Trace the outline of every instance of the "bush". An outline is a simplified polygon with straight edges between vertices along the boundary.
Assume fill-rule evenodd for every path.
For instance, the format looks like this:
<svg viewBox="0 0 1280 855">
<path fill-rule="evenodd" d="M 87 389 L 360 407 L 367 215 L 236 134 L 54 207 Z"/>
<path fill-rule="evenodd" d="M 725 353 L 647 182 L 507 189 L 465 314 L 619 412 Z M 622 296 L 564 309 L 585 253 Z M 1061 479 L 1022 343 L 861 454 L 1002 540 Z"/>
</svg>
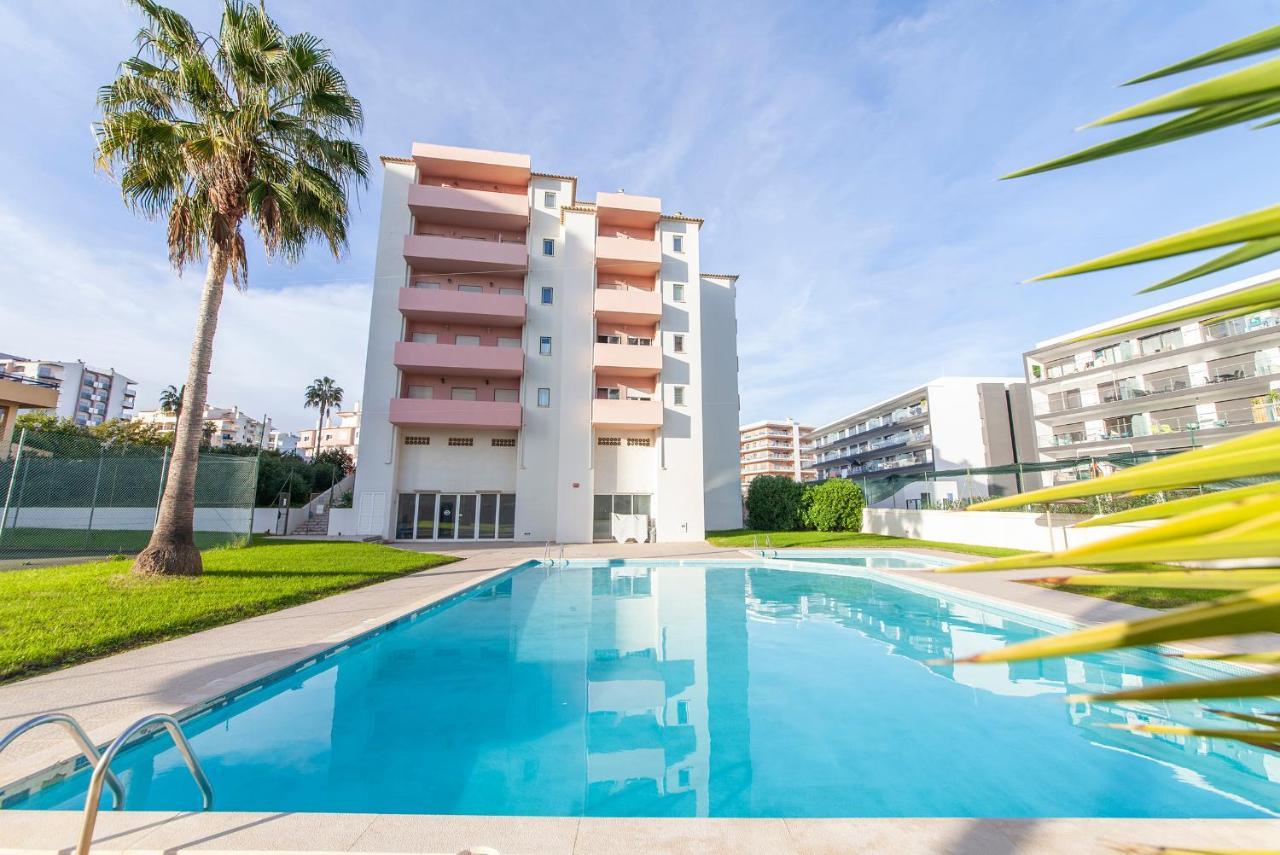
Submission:
<svg viewBox="0 0 1280 855">
<path fill-rule="evenodd" d="M 842 478 L 832 478 L 821 483 L 808 486 L 804 491 L 803 506 L 803 520 L 806 527 L 825 532 L 841 531 L 848 532 L 859 532 L 862 527 L 862 512 L 866 502 L 861 487 L 852 481 Z"/>
<path fill-rule="evenodd" d="M 751 529 L 774 531 L 789 531 L 801 528 L 801 505 L 805 491 L 802 485 L 788 478 L 780 476 L 760 476 L 750 482 L 746 502 L 747 524 Z"/>
</svg>

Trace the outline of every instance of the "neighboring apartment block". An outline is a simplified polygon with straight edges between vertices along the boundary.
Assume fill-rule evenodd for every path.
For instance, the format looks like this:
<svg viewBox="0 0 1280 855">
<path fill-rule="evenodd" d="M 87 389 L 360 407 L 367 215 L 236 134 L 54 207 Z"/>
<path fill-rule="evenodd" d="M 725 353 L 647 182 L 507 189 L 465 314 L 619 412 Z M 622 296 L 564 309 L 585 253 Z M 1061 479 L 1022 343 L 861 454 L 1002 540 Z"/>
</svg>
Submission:
<svg viewBox="0 0 1280 855">
<path fill-rule="evenodd" d="M 319 451 L 323 452 L 330 449 L 340 449 L 346 451 L 354 463 L 357 459 L 360 434 L 361 410 L 358 401 L 353 409 L 329 414 L 326 426 L 319 431 Z M 315 454 L 317 447 L 316 443 L 317 429 L 309 428 L 299 432 L 296 445 L 298 453 L 309 459 Z"/>
<path fill-rule="evenodd" d="M 1135 325 L 1168 310 L 1280 278 L 1278 270 L 1066 334 L 1039 344 L 1024 357 L 1040 457 L 1045 460 L 1080 460 L 1120 452 L 1174 449 L 1213 443 L 1276 424 L 1280 382 L 1280 311 L 1265 310 L 1223 318 L 1208 315 L 1174 324 L 1149 324 L 1125 333 L 1081 341 L 1072 341 L 1088 333 L 1119 325 Z"/>
<path fill-rule="evenodd" d="M 264 420 L 248 415 L 237 406 L 226 408 L 205 404 L 203 419 L 211 447 L 216 448 L 237 444 L 269 447 L 269 438 L 273 428 L 270 418 Z M 174 433 L 177 419 L 175 414 L 158 409 L 141 411 L 135 416 L 138 421 L 156 426 L 164 433 Z"/>
<path fill-rule="evenodd" d="M 813 430 L 818 478 L 846 477 L 868 484 L 868 505 L 917 508 L 951 501 L 1006 494 L 1018 489 L 1015 476 L 987 475 L 932 477 L 933 472 L 1012 464 L 1034 453 L 1034 440 L 1026 397 L 1026 385 L 1016 378 L 942 377 Z M 872 490 L 876 481 L 887 481 L 887 489 Z"/>
<path fill-rule="evenodd" d="M 760 421 L 742 426 L 739 430 L 739 448 L 742 492 L 745 496 L 751 481 L 762 475 L 787 477 L 799 482 L 816 480 L 814 445 L 811 427 L 797 424 L 792 418 L 780 421 Z"/>
<path fill-rule="evenodd" d="M 58 386 L 58 398 L 55 407 L 41 409 L 84 426 L 95 426 L 112 419 L 127 419 L 133 417 L 137 383 L 112 369 L 98 369 L 79 361 L 69 362 L 27 359 L 0 353 L 0 373 L 12 377 L 20 377 Z"/>
<path fill-rule="evenodd" d="M 741 517 L 736 435 L 738 418 L 735 300 L 736 278 L 702 271 L 699 219 L 662 213 L 659 198 L 599 192 L 594 203 L 578 199 L 576 178 L 532 171 L 529 155 L 414 143 L 411 158 L 382 158 L 385 169 L 354 508 L 358 533 L 403 540 L 699 540 L 707 528 L 738 527 Z"/>
</svg>

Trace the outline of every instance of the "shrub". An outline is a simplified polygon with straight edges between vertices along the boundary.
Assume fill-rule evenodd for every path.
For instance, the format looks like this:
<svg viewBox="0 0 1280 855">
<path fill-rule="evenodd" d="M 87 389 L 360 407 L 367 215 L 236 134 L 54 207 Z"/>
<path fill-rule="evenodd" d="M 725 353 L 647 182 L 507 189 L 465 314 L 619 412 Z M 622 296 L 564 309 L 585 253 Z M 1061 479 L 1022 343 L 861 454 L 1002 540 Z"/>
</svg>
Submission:
<svg viewBox="0 0 1280 855">
<path fill-rule="evenodd" d="M 760 476 L 750 482 L 746 503 L 748 526 L 753 529 L 775 531 L 788 531 L 798 529 L 801 524 L 801 505 L 804 489 L 799 483 L 783 476 Z"/>
<path fill-rule="evenodd" d="M 866 502 L 861 487 L 852 481 L 842 478 L 832 478 L 821 483 L 812 485 L 805 489 L 804 510 L 804 521 L 806 527 L 825 532 L 838 531 L 860 532 L 862 525 L 862 512 Z"/>
</svg>

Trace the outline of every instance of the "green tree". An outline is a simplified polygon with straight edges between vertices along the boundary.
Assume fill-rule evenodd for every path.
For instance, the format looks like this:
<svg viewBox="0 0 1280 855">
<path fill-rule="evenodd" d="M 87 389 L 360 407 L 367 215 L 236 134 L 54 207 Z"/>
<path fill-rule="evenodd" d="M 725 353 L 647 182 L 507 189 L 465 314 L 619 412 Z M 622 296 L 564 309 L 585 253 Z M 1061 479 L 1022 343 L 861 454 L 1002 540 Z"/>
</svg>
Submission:
<svg viewBox="0 0 1280 855">
<path fill-rule="evenodd" d="M 304 408 L 317 408 L 319 412 L 316 433 L 312 453 L 313 460 L 317 458 L 320 452 L 320 445 L 321 435 L 327 416 L 331 409 L 335 409 L 341 405 L 344 392 L 331 377 L 325 376 L 313 381 L 306 389 L 304 395 Z"/>
<path fill-rule="evenodd" d="M 121 64 L 119 76 L 100 90 L 97 100 L 103 116 L 95 128 L 98 166 L 117 177 L 126 205 L 146 217 L 166 219 L 168 257 L 178 271 L 204 257 L 206 272 L 169 473 L 151 540 L 133 564 L 135 573 L 199 575 L 203 567 L 193 537 L 195 479 L 217 319 L 228 274 L 239 289 L 247 285 L 247 250 L 240 228 L 246 219 L 258 234 L 267 255 L 294 263 L 314 241 L 323 244 L 338 258 L 346 246 L 350 191 L 366 182 L 369 166 L 363 147 L 345 137 L 362 127 L 362 111 L 321 40 L 309 33 L 285 34 L 266 11 L 265 4 L 225 0 L 217 34 L 198 32 L 186 17 L 151 0 L 132 0 L 144 19 L 137 52 Z"/>
<path fill-rule="evenodd" d="M 806 527 L 825 532 L 841 531 L 856 532 L 862 529 L 862 516 L 865 500 L 861 487 L 852 481 L 844 478 L 833 478 L 807 487 L 804 520 Z"/>
<path fill-rule="evenodd" d="M 173 415 L 180 415 L 182 408 L 182 400 L 185 390 L 185 384 L 181 389 L 171 384 L 162 390 L 159 396 L 159 407 L 162 412 Z"/>
<path fill-rule="evenodd" d="M 747 524 L 750 528 L 765 531 L 789 531 L 801 527 L 801 505 L 804 489 L 802 485 L 789 478 L 781 476 L 758 476 L 750 482 L 746 501 Z"/>
</svg>

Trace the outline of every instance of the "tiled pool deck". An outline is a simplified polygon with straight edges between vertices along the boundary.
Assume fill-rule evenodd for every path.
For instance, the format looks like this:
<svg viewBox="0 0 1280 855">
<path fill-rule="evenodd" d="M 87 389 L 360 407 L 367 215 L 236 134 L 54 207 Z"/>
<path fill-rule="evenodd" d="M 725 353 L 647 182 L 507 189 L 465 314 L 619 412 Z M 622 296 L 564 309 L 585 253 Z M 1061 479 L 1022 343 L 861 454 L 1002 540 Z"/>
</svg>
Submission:
<svg viewBox="0 0 1280 855">
<path fill-rule="evenodd" d="M 540 818 L 342 814 L 157 813 L 104 811 L 99 818 L 93 852 L 260 851 L 460 852 L 478 846 L 504 853 L 760 852 L 781 853 L 867 852 L 922 853 L 1063 853 L 1112 852 L 1108 842 L 1229 848 L 1275 846 L 1280 839 L 1280 820 L 1133 820 L 1063 819 L 1010 821 L 967 819 L 678 819 Z M 454 564 L 0 687 L 0 733 L 41 712 L 66 711 L 77 717 L 97 743 L 106 743 L 142 714 L 184 711 L 404 614 L 435 602 L 543 553 L 541 545 L 441 550 L 465 558 Z M 1015 579 L 1054 574 L 1050 571 L 1013 571 L 994 574 L 934 574 L 918 570 L 882 571 L 1088 623 L 1141 616 L 1149 610 L 1014 583 Z M 65 852 L 73 845 L 80 825 L 80 813 L 0 810 L 0 853 Z M 71 756 L 70 746 L 63 732 L 45 728 L 26 737 L 0 756 L 0 781 L 15 781 Z M 733 558 L 741 552 L 698 543 L 566 546 L 566 558 Z M 1280 639 L 1249 638 L 1248 649 L 1275 649 Z M 1202 646 L 1231 650 L 1227 642 Z"/>
</svg>

